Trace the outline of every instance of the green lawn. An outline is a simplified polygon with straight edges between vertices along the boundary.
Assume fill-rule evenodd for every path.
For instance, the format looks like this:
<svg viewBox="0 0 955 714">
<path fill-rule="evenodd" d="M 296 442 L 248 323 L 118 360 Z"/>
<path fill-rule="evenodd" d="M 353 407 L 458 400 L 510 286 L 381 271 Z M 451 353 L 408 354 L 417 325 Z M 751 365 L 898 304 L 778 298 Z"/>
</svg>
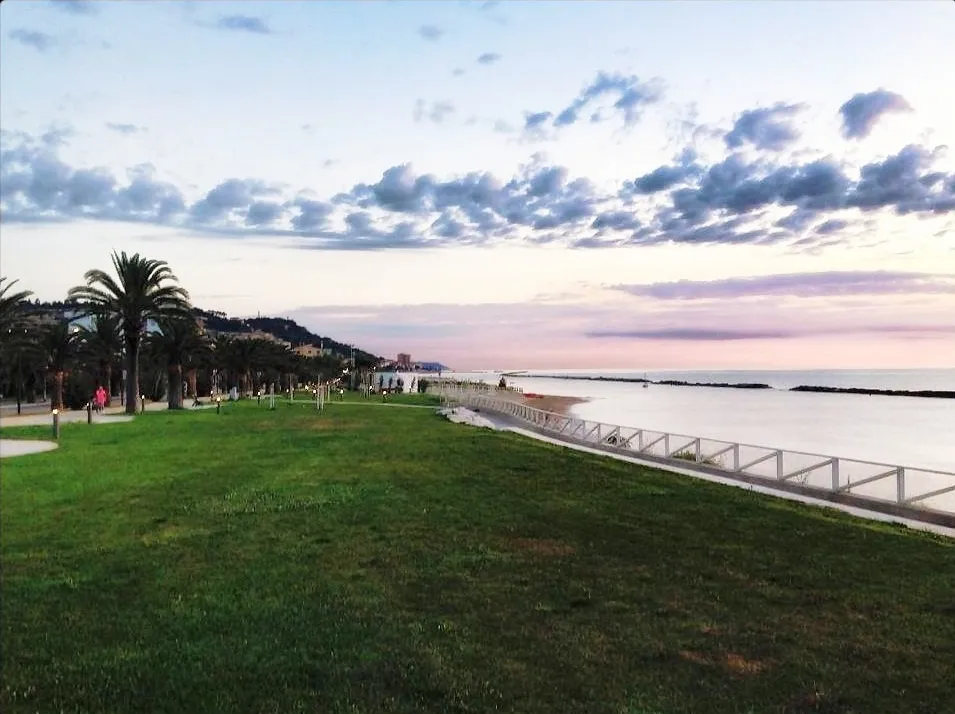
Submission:
<svg viewBox="0 0 955 714">
<path fill-rule="evenodd" d="M 450 424 L 427 409 L 331 403 L 326 411 L 280 402 L 274 412 L 252 402 L 187 413 L 148 413 L 125 425 L 64 424 L 58 451 L 2 461 L 2 712 L 511 712 L 662 713 L 679 712 L 944 712 L 955 702 L 955 542 L 535 442 L 521 437 Z M 47 427 L 2 431 L 46 438 Z M 423 403 L 431 397 L 407 396 L 398 401 Z"/>
</svg>

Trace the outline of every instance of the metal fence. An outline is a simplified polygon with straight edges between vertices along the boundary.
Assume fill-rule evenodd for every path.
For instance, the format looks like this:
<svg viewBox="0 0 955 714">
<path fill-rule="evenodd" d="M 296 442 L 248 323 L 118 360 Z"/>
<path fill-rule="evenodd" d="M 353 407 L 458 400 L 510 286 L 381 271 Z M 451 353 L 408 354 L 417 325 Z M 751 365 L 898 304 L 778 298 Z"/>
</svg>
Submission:
<svg viewBox="0 0 955 714">
<path fill-rule="evenodd" d="M 754 477 L 770 486 L 774 484 L 798 484 L 813 490 L 849 495 L 866 500 L 955 515 L 955 473 L 858 460 L 654 430 L 607 424 L 534 408 L 522 402 L 514 393 L 500 394 L 493 389 L 476 391 L 463 385 L 442 383 L 434 385 L 434 391 L 448 401 L 513 417 L 554 436 L 635 456 L 647 456 L 680 464 L 703 466 L 734 476 Z"/>
</svg>

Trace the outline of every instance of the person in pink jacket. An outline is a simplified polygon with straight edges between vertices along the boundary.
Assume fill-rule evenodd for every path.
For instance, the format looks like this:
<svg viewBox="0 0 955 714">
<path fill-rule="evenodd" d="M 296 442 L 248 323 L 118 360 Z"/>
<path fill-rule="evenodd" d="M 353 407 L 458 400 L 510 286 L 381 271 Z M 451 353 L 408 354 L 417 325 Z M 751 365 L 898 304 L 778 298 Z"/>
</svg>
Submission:
<svg viewBox="0 0 955 714">
<path fill-rule="evenodd" d="M 94 400 L 97 412 L 102 412 L 106 406 L 107 396 L 105 390 L 101 384 L 96 390 Z"/>
</svg>

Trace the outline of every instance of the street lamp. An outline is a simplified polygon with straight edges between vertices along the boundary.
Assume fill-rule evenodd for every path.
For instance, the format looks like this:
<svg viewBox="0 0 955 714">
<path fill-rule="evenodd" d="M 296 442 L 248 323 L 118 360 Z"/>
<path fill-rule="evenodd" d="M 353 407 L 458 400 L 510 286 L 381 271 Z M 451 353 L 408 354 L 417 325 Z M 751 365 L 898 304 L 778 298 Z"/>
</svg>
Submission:
<svg viewBox="0 0 955 714">
<path fill-rule="evenodd" d="M 218 415 L 221 411 L 221 397 L 216 397 L 216 403 L 217 413 Z"/>
<path fill-rule="evenodd" d="M 53 424 L 53 438 L 58 440 L 59 436 L 59 409 L 55 408 L 52 410 Z"/>
</svg>

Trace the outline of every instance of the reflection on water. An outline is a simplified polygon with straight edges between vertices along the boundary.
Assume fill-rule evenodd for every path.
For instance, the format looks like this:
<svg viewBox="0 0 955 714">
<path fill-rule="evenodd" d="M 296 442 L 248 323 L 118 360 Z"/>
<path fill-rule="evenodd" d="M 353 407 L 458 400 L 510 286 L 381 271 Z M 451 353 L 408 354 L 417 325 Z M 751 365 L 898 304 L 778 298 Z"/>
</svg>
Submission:
<svg viewBox="0 0 955 714">
<path fill-rule="evenodd" d="M 608 423 L 857 459 L 955 472 L 955 400 L 875 395 L 832 394 L 653 385 L 644 390 L 640 384 L 525 377 L 508 379 L 510 384 L 529 392 L 590 398 L 588 402 L 573 406 L 572 413 L 580 417 Z M 450 375 L 497 383 L 496 374 Z M 703 373 L 682 373 L 687 381 L 710 381 L 698 377 Z M 875 384 L 853 385 L 903 389 L 912 387 Z M 746 381 L 769 381 L 756 378 L 760 372 L 748 372 Z M 945 389 L 932 379 L 932 385 L 923 388 Z M 818 380 L 799 383 L 826 384 Z M 937 372 L 952 374 L 951 370 L 933 370 Z M 819 373 L 801 373 L 811 378 Z"/>
</svg>

